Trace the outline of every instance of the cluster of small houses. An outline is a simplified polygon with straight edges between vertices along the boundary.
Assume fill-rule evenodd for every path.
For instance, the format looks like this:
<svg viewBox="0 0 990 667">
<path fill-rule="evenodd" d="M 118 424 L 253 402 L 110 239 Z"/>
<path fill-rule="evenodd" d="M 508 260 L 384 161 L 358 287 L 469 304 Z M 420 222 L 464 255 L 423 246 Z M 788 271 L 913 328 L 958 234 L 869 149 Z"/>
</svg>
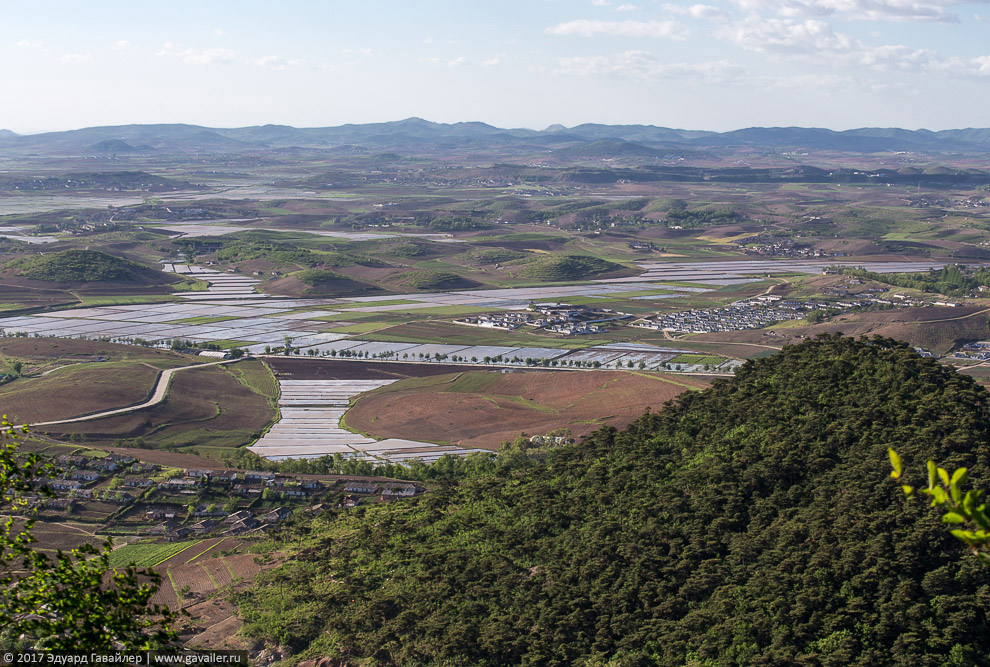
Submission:
<svg viewBox="0 0 990 667">
<path fill-rule="evenodd" d="M 979 208 L 990 207 L 990 201 L 977 195 L 970 196 L 962 200 L 952 201 L 944 198 L 940 198 L 929 195 L 925 195 L 920 197 L 909 199 L 909 205 L 913 207 L 924 208 L 934 207 L 943 208 L 961 207 L 962 208 Z"/>
<path fill-rule="evenodd" d="M 196 496 L 209 484 L 220 484 L 228 490 L 228 495 L 252 500 L 275 497 L 288 501 L 306 500 L 325 491 L 327 487 L 319 480 L 300 476 L 284 475 L 268 471 L 245 471 L 202 469 L 184 469 L 183 474 L 158 481 L 145 476 L 159 471 L 160 467 L 154 464 L 137 462 L 132 456 L 112 454 L 102 458 L 67 455 L 56 457 L 54 464 L 61 472 L 55 478 L 37 477 L 32 481 L 35 488 L 47 487 L 56 493 L 54 499 L 37 494 L 24 497 L 29 506 L 46 509 L 69 510 L 80 501 L 93 500 L 124 505 L 132 504 L 146 491 L 153 488 L 171 494 Z M 279 507 L 256 514 L 249 510 L 229 512 L 214 505 L 197 505 L 188 515 L 201 520 L 190 525 L 180 525 L 186 512 L 169 505 L 147 510 L 145 519 L 159 522 L 150 529 L 149 534 L 171 540 L 214 533 L 233 535 L 264 529 L 285 519 L 292 512 L 289 508 Z M 403 482 L 375 483 L 351 479 L 344 484 L 345 496 L 339 507 L 350 508 L 361 504 L 361 497 L 372 495 L 384 501 L 415 496 L 423 490 L 418 485 Z M 109 476 L 116 476 L 123 472 L 131 473 L 121 479 L 120 486 L 114 489 L 87 488 Z M 322 504 L 308 508 L 316 513 L 326 508 Z"/>
<path fill-rule="evenodd" d="M 730 331 L 762 328 L 781 321 L 799 319 L 804 316 L 802 311 L 828 307 L 825 303 L 786 301 L 775 295 L 761 295 L 753 299 L 737 302 L 724 307 L 700 310 L 691 310 L 672 313 L 663 313 L 634 322 L 633 326 L 671 332 L 700 333 Z"/>
<path fill-rule="evenodd" d="M 632 315 L 605 309 L 593 309 L 587 305 L 553 304 L 530 304 L 528 312 L 509 312 L 488 314 L 455 320 L 459 324 L 478 327 L 508 330 L 514 330 L 524 326 L 528 326 L 564 335 L 581 335 L 606 333 L 609 329 L 599 325 L 631 318 Z"/>
<path fill-rule="evenodd" d="M 868 287 L 862 293 L 854 294 L 843 288 L 831 288 L 825 291 L 828 296 L 838 298 L 834 301 L 800 301 L 786 300 L 778 295 L 762 295 L 746 300 L 736 302 L 724 307 L 659 314 L 633 322 L 632 326 L 670 332 L 689 333 L 721 332 L 763 328 L 782 321 L 800 319 L 809 311 L 843 311 L 874 306 L 914 307 L 930 305 L 950 307 L 958 307 L 959 303 L 941 300 L 930 303 L 902 294 L 886 294 L 887 288 Z"/>
<path fill-rule="evenodd" d="M 128 480 L 137 478 L 126 477 L 122 488 L 97 491 L 86 486 L 126 469 L 137 474 L 149 474 L 158 470 L 158 466 L 137 462 L 134 457 L 123 455 L 111 454 L 104 458 L 95 458 L 67 455 L 56 457 L 54 463 L 61 472 L 58 478 L 37 477 L 31 481 L 35 488 L 46 486 L 57 494 L 55 498 L 46 498 L 39 496 L 29 496 L 25 499 L 31 505 L 55 509 L 69 509 L 74 501 L 96 499 L 109 503 L 128 504 L 136 501 L 135 484 L 128 484 Z"/>
<path fill-rule="evenodd" d="M 256 515 L 248 509 L 227 513 L 226 511 L 209 509 L 205 506 L 198 506 L 193 513 L 194 518 L 207 517 L 189 525 L 180 525 L 182 520 L 178 512 L 172 509 L 149 510 L 145 515 L 148 520 L 161 522 L 151 527 L 147 534 L 157 537 L 161 537 L 168 541 L 176 541 L 191 537 L 198 537 L 216 533 L 226 536 L 238 535 L 254 531 L 259 531 L 285 520 L 293 511 L 286 507 L 278 507 Z"/>
<path fill-rule="evenodd" d="M 990 359 L 990 341 L 979 341 L 964 345 L 961 349 L 953 353 L 953 357 L 958 358 L 973 359 L 986 361 Z"/>
<path fill-rule="evenodd" d="M 798 258 L 825 258 L 837 256 L 838 253 L 802 246 L 798 247 L 792 238 L 780 238 L 767 234 L 760 234 L 755 236 L 741 239 L 735 241 L 738 250 L 744 254 L 764 256 Z"/>
<path fill-rule="evenodd" d="M 278 507 L 255 514 L 249 508 L 231 512 L 213 506 L 197 505 L 190 514 L 200 521 L 187 525 L 181 525 L 181 518 L 173 508 L 147 510 L 145 517 L 150 521 L 160 521 L 149 530 L 149 534 L 172 541 L 215 534 L 230 536 L 262 531 L 288 518 L 293 510 L 287 507 Z M 353 508 L 362 503 L 362 496 L 377 496 L 383 501 L 412 497 L 421 492 L 421 488 L 412 483 L 392 482 L 381 484 L 362 481 L 348 481 L 343 489 L 347 493 L 338 507 Z M 307 508 L 311 514 L 320 513 L 328 507 L 322 503 Z M 323 489 L 321 482 L 303 479 L 303 483 L 310 482 L 309 489 Z"/>
</svg>

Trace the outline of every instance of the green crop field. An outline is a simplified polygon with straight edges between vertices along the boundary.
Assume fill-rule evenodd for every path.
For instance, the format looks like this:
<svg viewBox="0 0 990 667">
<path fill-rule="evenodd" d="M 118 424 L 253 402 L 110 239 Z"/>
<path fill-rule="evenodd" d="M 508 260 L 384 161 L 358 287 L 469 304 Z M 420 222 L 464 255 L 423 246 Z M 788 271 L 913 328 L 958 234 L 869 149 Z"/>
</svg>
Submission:
<svg viewBox="0 0 990 667">
<path fill-rule="evenodd" d="M 247 361 L 229 366 L 228 370 L 236 377 L 239 382 L 258 394 L 274 400 L 278 395 L 278 388 L 274 377 L 268 367 L 260 361 Z"/>
<path fill-rule="evenodd" d="M 146 295 L 123 295 L 119 296 L 97 295 L 81 295 L 80 298 L 81 305 L 89 307 L 115 305 L 126 305 L 157 302 L 179 301 L 180 297 L 173 295 L 150 294 Z"/>
<path fill-rule="evenodd" d="M 375 331 L 392 326 L 388 323 L 374 322 L 361 322 L 333 329 L 335 333 L 342 333 L 361 334 Z"/>
<path fill-rule="evenodd" d="M 117 568 L 133 565 L 139 567 L 153 567 L 175 555 L 202 542 L 202 539 L 182 542 L 162 543 L 145 542 L 126 545 L 114 550 L 110 556 L 110 566 Z"/>
<path fill-rule="evenodd" d="M 221 340 L 213 341 L 213 345 L 214 344 L 224 349 L 228 349 L 238 347 L 244 347 L 252 345 L 253 343 L 249 341 L 227 339 Z"/>
<path fill-rule="evenodd" d="M 717 365 L 722 363 L 726 360 L 724 358 L 707 355 L 685 354 L 681 354 L 667 362 L 671 364 L 690 365 Z"/>
<path fill-rule="evenodd" d="M 420 302 L 403 299 L 392 299 L 390 300 L 386 300 L 371 302 L 352 302 L 340 304 L 336 304 L 332 307 L 335 309 L 346 309 L 364 307 L 389 306 L 394 305 L 408 305 Z M 283 314 L 278 314 L 279 317 L 284 316 Z"/>
</svg>

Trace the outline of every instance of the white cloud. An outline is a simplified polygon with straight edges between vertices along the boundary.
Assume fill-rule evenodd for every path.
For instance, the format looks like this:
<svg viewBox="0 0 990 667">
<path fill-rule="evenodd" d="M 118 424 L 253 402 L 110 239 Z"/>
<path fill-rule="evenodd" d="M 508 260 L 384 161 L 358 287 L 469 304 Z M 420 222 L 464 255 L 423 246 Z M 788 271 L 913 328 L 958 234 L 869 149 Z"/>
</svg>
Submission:
<svg viewBox="0 0 990 667">
<path fill-rule="evenodd" d="M 807 60 L 820 64 L 842 67 L 858 66 L 880 71 L 931 72 L 957 76 L 990 76 L 990 56 L 970 59 L 946 58 L 929 49 L 919 49 L 901 45 L 869 45 L 845 33 L 835 32 L 827 22 L 815 19 L 796 21 L 789 19 L 762 19 L 751 17 L 735 24 L 723 26 L 715 35 L 733 42 L 745 50 L 767 54 L 776 58 L 789 57 Z"/>
<path fill-rule="evenodd" d="M 720 21 L 728 19 L 729 15 L 725 11 L 718 7 L 704 4 L 685 5 L 669 4 L 664 4 L 663 8 L 667 11 L 674 14 L 688 16 L 695 19 L 713 21 Z"/>
<path fill-rule="evenodd" d="M 949 7 L 961 4 L 969 0 L 732 0 L 735 4 L 747 11 L 762 11 L 769 12 L 785 17 L 807 16 L 820 18 L 834 16 L 856 20 L 917 21 L 953 22 L 959 21 L 957 16 L 948 11 Z"/>
<path fill-rule="evenodd" d="M 41 48 L 44 44 L 44 42 L 40 40 L 37 41 L 21 40 L 15 44 L 16 47 L 21 48 L 33 48 L 31 49 Z"/>
<path fill-rule="evenodd" d="M 128 40 L 124 39 L 122 40 L 118 40 L 114 42 L 113 47 L 114 50 L 123 50 L 134 47 L 134 44 Z"/>
<path fill-rule="evenodd" d="M 65 53 L 60 58 L 60 62 L 67 64 L 78 64 L 92 60 L 92 54 L 88 52 L 78 52 L 76 53 Z"/>
<path fill-rule="evenodd" d="M 449 59 L 434 57 L 422 59 L 421 62 L 451 68 L 455 68 L 471 64 L 469 60 L 464 56 L 459 56 L 455 58 Z"/>
<path fill-rule="evenodd" d="M 856 42 L 851 36 L 834 32 L 827 22 L 814 19 L 798 22 L 788 19 L 766 19 L 751 17 L 743 21 L 723 27 L 716 34 L 735 43 L 743 49 L 764 53 L 774 52 L 809 53 L 816 54 L 846 52 L 853 48 Z"/>
<path fill-rule="evenodd" d="M 207 48 L 201 48 L 185 47 L 179 43 L 166 42 L 156 55 L 163 57 L 175 57 L 180 59 L 183 63 L 191 65 L 207 65 L 217 63 L 229 63 L 237 60 L 237 53 L 231 49 L 219 47 Z"/>
<path fill-rule="evenodd" d="M 616 11 L 624 12 L 635 11 L 639 10 L 640 8 L 639 6 L 632 4 L 623 4 L 616 7 Z"/>
<path fill-rule="evenodd" d="M 224 35 L 225 33 L 224 29 L 219 28 L 215 28 L 213 32 L 214 32 L 215 35 L 220 36 Z"/>
<path fill-rule="evenodd" d="M 600 7 L 604 7 L 611 6 L 610 0 L 591 0 L 592 5 Z"/>
<path fill-rule="evenodd" d="M 990 75 L 990 54 L 973 59 L 970 64 L 975 68 L 978 73 L 982 75 Z"/>
<path fill-rule="evenodd" d="M 717 81 L 722 82 L 740 77 L 746 71 L 740 66 L 724 61 L 697 63 L 670 63 L 661 61 L 650 52 L 638 50 L 631 50 L 620 53 L 602 56 L 577 56 L 558 59 L 554 73 L 582 76 L 615 76 L 643 80 L 670 79 L 686 79 L 700 81 Z"/>
<path fill-rule="evenodd" d="M 688 31 L 683 25 L 675 21 L 662 20 L 642 21 L 613 21 L 575 20 L 548 27 L 547 32 L 554 35 L 591 37 L 600 34 L 613 36 L 634 37 L 665 38 L 680 40 L 685 38 Z"/>
<path fill-rule="evenodd" d="M 496 56 L 495 57 L 489 58 L 480 62 L 480 65 L 484 67 L 493 67 L 499 65 L 501 61 L 501 57 Z"/>
<path fill-rule="evenodd" d="M 304 59 L 289 59 L 279 56 L 271 55 L 256 58 L 252 61 L 254 65 L 264 68 L 278 70 L 283 70 L 293 68 L 307 67 L 309 63 Z"/>
<path fill-rule="evenodd" d="M 341 49 L 341 54 L 348 55 L 370 55 L 373 49 L 365 47 L 356 49 L 346 48 Z"/>
</svg>

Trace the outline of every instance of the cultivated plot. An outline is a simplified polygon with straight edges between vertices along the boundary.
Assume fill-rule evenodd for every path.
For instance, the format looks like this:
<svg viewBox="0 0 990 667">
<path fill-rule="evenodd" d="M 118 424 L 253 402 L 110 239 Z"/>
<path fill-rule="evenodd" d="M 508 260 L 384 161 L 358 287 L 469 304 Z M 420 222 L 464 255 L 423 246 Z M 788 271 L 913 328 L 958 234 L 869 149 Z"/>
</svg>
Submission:
<svg viewBox="0 0 990 667">
<path fill-rule="evenodd" d="M 433 461 L 446 454 L 463 456 L 478 450 L 436 445 L 424 442 L 389 439 L 383 441 L 353 433 L 341 427 L 340 422 L 352 399 L 366 392 L 389 385 L 396 380 L 366 379 L 324 380 L 295 380 L 279 378 L 281 395 L 279 401 L 281 417 L 262 438 L 249 449 L 259 455 L 274 460 L 293 458 L 310 458 L 338 454 L 345 457 L 376 462 L 403 462 L 414 458 L 426 461 Z"/>
</svg>

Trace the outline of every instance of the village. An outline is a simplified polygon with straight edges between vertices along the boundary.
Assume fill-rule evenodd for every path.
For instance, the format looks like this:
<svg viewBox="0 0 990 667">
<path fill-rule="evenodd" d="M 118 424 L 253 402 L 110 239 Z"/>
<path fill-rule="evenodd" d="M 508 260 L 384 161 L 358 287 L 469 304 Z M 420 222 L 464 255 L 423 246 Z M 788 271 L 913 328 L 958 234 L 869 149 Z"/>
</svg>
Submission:
<svg viewBox="0 0 990 667">
<path fill-rule="evenodd" d="M 632 315 L 606 309 L 596 309 L 586 305 L 578 305 L 559 303 L 530 303 L 526 312 L 512 311 L 489 314 L 455 320 L 457 324 L 487 328 L 507 330 L 514 330 L 524 326 L 540 329 L 565 336 L 607 333 L 608 329 L 601 325 L 633 318 Z"/>
<path fill-rule="evenodd" d="M 632 322 L 631 326 L 673 333 L 701 333 L 735 331 L 764 328 L 785 321 L 811 318 L 815 320 L 813 313 L 833 315 L 873 307 L 889 308 L 896 307 L 914 307 L 930 305 L 952 307 L 960 305 L 953 302 L 938 300 L 930 303 L 920 299 L 901 294 L 887 294 L 887 288 L 869 287 L 860 294 L 854 293 L 844 288 L 831 288 L 825 292 L 836 300 L 812 300 L 806 301 L 786 300 L 778 295 L 766 294 L 717 308 L 692 310 L 658 314 Z"/>
<path fill-rule="evenodd" d="M 35 493 L 23 497 L 24 506 L 36 519 L 60 521 L 70 516 L 75 520 L 102 524 L 97 533 L 135 538 L 150 537 L 173 541 L 194 537 L 247 535 L 263 533 L 296 512 L 318 513 L 333 508 L 348 509 L 372 502 L 382 502 L 414 496 L 425 491 L 419 485 L 403 482 L 383 482 L 314 475 L 288 475 L 269 471 L 175 468 L 140 462 L 130 455 L 112 453 L 105 456 L 62 455 L 51 459 L 47 471 L 30 480 Z"/>
</svg>

